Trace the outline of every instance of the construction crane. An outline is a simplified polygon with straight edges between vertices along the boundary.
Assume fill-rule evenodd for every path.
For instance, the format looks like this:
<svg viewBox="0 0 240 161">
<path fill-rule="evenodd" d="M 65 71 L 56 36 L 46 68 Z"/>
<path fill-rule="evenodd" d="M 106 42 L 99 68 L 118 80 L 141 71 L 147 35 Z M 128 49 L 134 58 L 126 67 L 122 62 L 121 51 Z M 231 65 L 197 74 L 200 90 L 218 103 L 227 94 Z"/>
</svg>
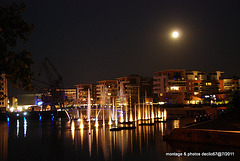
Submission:
<svg viewBox="0 0 240 161">
<path fill-rule="evenodd" d="M 44 110 L 45 109 L 46 111 L 46 106 L 49 105 L 51 106 L 51 110 L 56 110 L 56 105 L 59 105 L 61 109 L 64 105 L 65 96 L 64 91 L 63 81 L 62 77 L 51 62 L 48 58 L 44 58 L 42 62 L 41 60 L 41 70 L 38 75 L 38 77 L 42 77 L 42 74 L 44 70 L 45 72 L 47 81 L 48 82 L 37 79 L 33 79 L 33 80 L 42 84 L 43 85 L 45 85 L 45 87 L 39 88 L 39 85 L 38 88 L 38 92 L 40 92 L 42 93 L 42 97 L 43 105 L 42 103 L 43 109 Z M 36 88 L 38 87 L 36 86 L 35 86 Z"/>
</svg>

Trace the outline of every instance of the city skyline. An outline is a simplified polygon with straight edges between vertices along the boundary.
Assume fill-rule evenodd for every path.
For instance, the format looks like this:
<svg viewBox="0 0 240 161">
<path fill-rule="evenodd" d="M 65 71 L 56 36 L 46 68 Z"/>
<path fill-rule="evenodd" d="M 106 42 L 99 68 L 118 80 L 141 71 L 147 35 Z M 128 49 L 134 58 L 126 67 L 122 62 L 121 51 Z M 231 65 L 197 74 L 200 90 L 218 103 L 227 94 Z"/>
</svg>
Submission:
<svg viewBox="0 0 240 161">
<path fill-rule="evenodd" d="M 24 12 L 24 19 L 28 22 L 34 24 L 34 30 L 27 44 L 19 47 L 28 49 L 32 54 L 34 64 L 32 69 L 35 73 L 39 73 L 39 64 L 45 57 L 49 57 L 63 78 L 65 87 L 72 87 L 77 84 L 82 83 L 89 83 L 107 79 L 112 79 L 130 74 L 137 74 L 147 76 L 152 76 L 154 72 L 166 69 L 182 69 L 211 71 L 220 70 L 225 72 L 228 76 L 239 75 L 238 67 L 239 51 L 238 43 L 240 34 L 238 32 L 240 25 L 238 18 L 240 14 L 238 1 L 229 1 L 225 2 L 213 1 L 209 2 L 195 1 L 174 1 L 169 2 L 151 1 L 100 1 L 82 2 L 73 0 L 69 1 L 35 1 L 23 0 L 27 8 Z M 173 30 L 179 30 L 181 34 L 178 40 L 171 39 L 170 35 Z M 14 2 L 3 0 L 1 4 Z"/>
<path fill-rule="evenodd" d="M 99 83 L 97 82 L 108 81 L 116 81 L 120 78 L 129 77 L 139 77 L 150 78 L 154 79 L 155 75 L 156 77 L 158 72 L 170 71 L 181 70 L 186 72 L 191 72 L 195 71 L 196 72 L 211 73 L 220 72 L 222 76 L 220 78 L 221 80 L 226 79 L 239 79 L 239 77 L 237 76 L 224 76 L 225 72 L 223 71 L 217 71 L 219 70 L 211 71 L 194 70 L 186 69 L 165 69 L 160 71 L 160 70 L 153 73 L 149 76 L 137 74 L 138 73 L 132 73 L 124 75 L 110 79 L 94 80 L 92 80 L 88 82 L 82 83 L 78 83 L 72 86 L 68 87 L 63 87 L 67 89 L 76 88 L 76 86 L 81 85 L 96 85 Z M 16 89 L 14 88 L 9 86 L 10 88 L 8 89 L 10 94 L 9 93 L 9 97 L 15 96 L 27 93 L 33 93 L 33 91 L 23 91 L 22 89 Z M 39 84 L 41 86 L 42 83 L 38 84 L 40 83 L 35 82 L 34 85 L 38 85 L 36 86 L 37 88 Z M 48 85 L 46 84 L 41 87 L 43 88 L 49 88 L 45 85 Z M 37 92 L 35 89 L 34 91 Z"/>
</svg>

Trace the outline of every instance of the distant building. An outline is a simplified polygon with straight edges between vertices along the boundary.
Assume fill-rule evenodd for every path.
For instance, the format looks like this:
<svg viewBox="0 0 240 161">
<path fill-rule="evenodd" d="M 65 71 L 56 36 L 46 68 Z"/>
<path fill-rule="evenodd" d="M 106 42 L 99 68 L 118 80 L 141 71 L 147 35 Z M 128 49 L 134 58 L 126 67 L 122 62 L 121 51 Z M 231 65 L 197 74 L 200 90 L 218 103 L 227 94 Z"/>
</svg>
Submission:
<svg viewBox="0 0 240 161">
<path fill-rule="evenodd" d="M 36 110 L 37 108 L 37 111 L 41 110 L 40 106 L 42 103 L 41 94 L 21 94 L 23 95 L 18 95 L 17 97 L 18 103 L 17 110 L 20 111 L 31 110 L 29 111 L 33 110 Z"/>
<path fill-rule="evenodd" d="M 88 89 L 90 89 L 91 104 L 94 105 L 96 105 L 97 99 L 97 91 L 96 84 L 78 84 L 77 86 L 76 84 L 77 92 L 77 105 L 80 106 L 87 106 L 88 102 Z"/>
<path fill-rule="evenodd" d="M 216 101 L 216 94 L 218 94 L 224 91 L 223 79 L 222 81 L 221 76 L 224 72 L 218 71 L 213 72 L 193 71 L 186 71 L 187 88 L 187 92 L 186 96 L 188 96 L 191 98 L 186 98 L 185 96 L 185 100 L 187 100 L 187 102 L 193 104 L 204 103 L 204 99 L 205 100 L 211 101 L 212 100 L 208 100 L 208 98 L 212 97 L 213 100 L 212 101 Z"/>
<path fill-rule="evenodd" d="M 212 95 L 217 94 L 220 92 L 224 91 L 223 79 L 222 81 L 221 78 L 221 74 L 224 73 L 220 71 L 212 72 L 192 71 L 180 69 L 180 70 L 176 69 L 178 70 L 167 70 L 156 72 L 156 75 L 152 78 L 154 78 L 154 88 L 153 86 L 154 93 L 158 95 L 160 101 L 175 104 L 183 104 L 190 103 L 194 104 L 198 103 L 202 103 L 206 95 Z"/>
<path fill-rule="evenodd" d="M 8 92 L 7 83 L 7 79 L 5 74 L 1 74 L 0 77 L 0 112 L 5 111 L 6 111 L 8 104 Z"/>
<path fill-rule="evenodd" d="M 130 75 L 126 77 L 123 77 L 117 78 L 118 84 L 118 104 L 119 106 L 124 105 L 132 106 L 137 102 L 138 98 L 138 94 L 140 91 L 140 80 L 141 80 L 139 75 Z"/>
<path fill-rule="evenodd" d="M 102 105 L 109 105 L 113 106 L 114 104 L 116 107 L 117 95 L 118 97 L 117 84 L 117 80 L 104 80 L 102 81 L 98 81 L 98 84 L 96 85 L 97 91 L 97 104 Z"/>
<path fill-rule="evenodd" d="M 232 78 L 233 79 L 229 78 L 227 79 L 223 79 L 224 89 L 224 91 L 233 91 L 239 89 L 240 83 L 240 79 Z"/>
<path fill-rule="evenodd" d="M 76 85 L 77 89 L 77 102 L 78 106 L 87 106 L 88 89 L 90 89 L 91 93 L 92 104 L 99 105 L 99 106 L 104 105 L 111 106 L 115 105 L 115 106 L 119 107 L 123 105 L 133 106 L 140 101 L 142 102 L 145 97 L 148 102 L 153 102 L 153 81 L 152 77 L 144 77 L 137 75 L 131 75 L 124 77 L 116 78 L 116 80 L 106 80 L 98 81 L 98 84 L 82 84 Z"/>
<path fill-rule="evenodd" d="M 15 97 L 9 97 L 9 108 L 11 109 L 8 109 L 12 112 L 17 110 L 18 102 L 17 98 Z"/>
<path fill-rule="evenodd" d="M 158 95 L 159 99 L 159 102 L 166 102 L 175 104 L 176 103 L 184 103 L 184 101 L 183 97 L 185 96 L 186 90 L 186 71 L 181 69 L 176 69 L 172 70 L 167 70 L 156 72 L 156 74 L 153 78 L 153 89 L 154 93 Z"/>
<path fill-rule="evenodd" d="M 90 88 L 91 100 L 92 105 L 107 105 L 111 106 L 114 105 L 118 107 L 125 105 L 132 107 L 139 103 L 158 103 L 162 104 L 166 103 L 173 104 L 191 104 L 214 103 L 221 101 L 225 104 L 228 97 L 226 92 L 239 89 L 240 83 L 240 79 L 222 79 L 222 74 L 225 72 L 219 71 L 209 72 L 192 70 L 178 69 L 170 69 L 170 70 L 157 71 L 153 77 L 145 77 L 133 74 L 123 77 L 116 78 L 116 80 L 106 80 L 98 81 L 98 84 L 82 84 L 76 85 L 77 89 L 77 102 L 78 106 L 87 106 L 88 90 Z"/>
<path fill-rule="evenodd" d="M 77 102 L 77 89 L 75 88 L 64 88 L 62 89 L 57 89 L 57 91 L 63 91 L 64 95 L 64 107 L 71 107 L 76 106 Z"/>
</svg>

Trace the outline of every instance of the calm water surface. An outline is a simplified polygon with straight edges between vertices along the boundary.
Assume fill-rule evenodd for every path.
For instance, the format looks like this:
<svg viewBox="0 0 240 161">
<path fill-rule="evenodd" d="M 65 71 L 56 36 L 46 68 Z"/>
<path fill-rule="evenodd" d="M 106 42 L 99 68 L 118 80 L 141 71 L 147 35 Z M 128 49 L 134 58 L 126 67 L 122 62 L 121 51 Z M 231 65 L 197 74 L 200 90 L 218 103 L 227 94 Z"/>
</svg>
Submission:
<svg viewBox="0 0 240 161">
<path fill-rule="evenodd" d="M 0 122 L 0 161 L 73 161 L 88 160 L 105 161 L 146 160 L 150 161 L 159 160 L 176 160 L 180 161 L 197 160 L 238 160 L 239 149 L 230 147 L 204 145 L 198 144 L 189 144 L 173 142 L 165 142 L 162 140 L 162 136 L 167 134 L 174 128 L 180 127 L 192 121 L 191 119 L 172 120 L 164 123 L 159 122 L 151 126 L 136 126 L 135 130 L 110 131 L 111 126 L 107 125 L 104 126 L 100 125 L 97 129 L 92 123 L 91 134 L 89 135 L 89 128 L 80 129 L 80 124 L 77 120 L 73 121 L 66 121 L 62 120 L 43 122 L 45 121 L 34 121 L 25 119 L 18 119 L 16 120 L 10 120 L 10 122 Z M 166 152 L 209 152 L 213 151 L 226 151 L 235 152 L 235 157 L 166 157 Z"/>
</svg>

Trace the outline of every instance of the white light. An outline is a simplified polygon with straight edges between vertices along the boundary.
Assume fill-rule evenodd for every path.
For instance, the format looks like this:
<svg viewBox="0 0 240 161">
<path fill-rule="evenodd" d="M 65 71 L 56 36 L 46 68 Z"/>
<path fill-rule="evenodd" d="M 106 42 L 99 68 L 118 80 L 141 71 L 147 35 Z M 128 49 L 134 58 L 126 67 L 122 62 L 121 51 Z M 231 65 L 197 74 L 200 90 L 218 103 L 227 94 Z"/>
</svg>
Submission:
<svg viewBox="0 0 240 161">
<path fill-rule="evenodd" d="M 170 87 L 171 90 L 179 90 L 179 87 L 175 86 Z"/>
<path fill-rule="evenodd" d="M 10 109 L 10 112 L 13 112 L 14 110 L 14 108 L 12 106 Z"/>
<path fill-rule="evenodd" d="M 27 114 L 27 112 L 24 112 L 23 115 L 26 116 Z"/>
<path fill-rule="evenodd" d="M 22 110 L 22 107 L 18 107 L 18 109 L 21 113 Z"/>
<path fill-rule="evenodd" d="M 198 92 L 194 92 L 194 95 L 198 95 L 200 93 Z"/>
<path fill-rule="evenodd" d="M 37 106 L 40 106 L 44 103 L 41 101 L 40 100 L 37 104 L 39 105 Z"/>
<path fill-rule="evenodd" d="M 172 34 L 173 39 L 174 38 L 178 38 L 179 37 L 179 33 L 176 31 L 175 30 Z"/>
</svg>

